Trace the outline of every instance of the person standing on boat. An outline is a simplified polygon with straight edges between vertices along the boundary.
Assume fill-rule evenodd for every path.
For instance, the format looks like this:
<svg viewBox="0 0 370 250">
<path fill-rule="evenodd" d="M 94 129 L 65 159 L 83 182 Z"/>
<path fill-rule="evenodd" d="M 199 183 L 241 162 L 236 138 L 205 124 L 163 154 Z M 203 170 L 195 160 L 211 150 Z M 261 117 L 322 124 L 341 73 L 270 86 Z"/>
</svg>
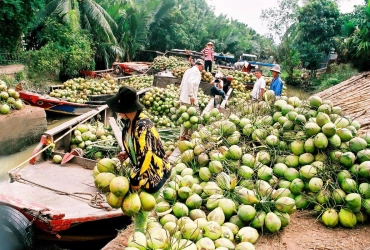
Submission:
<svg viewBox="0 0 370 250">
<path fill-rule="evenodd" d="M 182 81 L 180 87 L 180 99 L 179 97 L 180 104 L 183 104 L 189 106 L 196 106 L 198 105 L 198 101 L 197 97 L 199 85 L 201 80 L 201 72 L 204 66 L 204 64 L 203 60 L 199 59 L 197 59 L 194 66 L 191 68 L 186 70 L 182 79 Z M 180 133 L 180 141 L 185 140 L 187 136 L 191 136 L 189 134 L 189 129 L 187 129 L 182 125 L 181 124 Z"/>
<path fill-rule="evenodd" d="M 270 90 L 272 90 L 275 92 L 275 96 L 281 96 L 283 87 L 283 83 L 281 79 L 279 73 L 280 75 L 280 65 L 276 64 L 275 64 L 270 70 L 272 74 L 273 78 L 273 79 L 270 86 Z"/>
<path fill-rule="evenodd" d="M 204 63 L 205 71 L 212 72 L 212 66 L 214 59 L 214 46 L 212 42 L 208 42 L 206 45 L 206 47 L 200 52 L 203 54 L 204 58 Z"/>
<path fill-rule="evenodd" d="M 142 111 L 144 106 L 138 100 L 137 93 L 135 89 L 125 86 L 120 88 L 117 94 L 106 101 L 107 105 L 123 119 L 124 125 L 122 132 L 122 138 L 124 150 L 116 156 L 122 162 L 129 157 L 133 166 L 130 175 L 130 189 L 133 191 L 142 189 L 152 194 L 156 199 L 160 189 L 169 177 L 171 172 L 171 165 L 166 159 L 165 151 L 159 135 L 153 123 Z M 141 212 L 135 216 L 135 230 L 142 231 L 145 229 L 146 218 L 149 212 Z"/>
<path fill-rule="evenodd" d="M 258 101 L 262 100 L 262 97 L 264 93 L 266 87 L 266 83 L 262 75 L 262 70 L 258 68 L 255 72 L 255 77 L 256 75 L 257 80 L 254 84 L 253 89 L 251 93 L 252 97 L 252 101 Z"/>
</svg>

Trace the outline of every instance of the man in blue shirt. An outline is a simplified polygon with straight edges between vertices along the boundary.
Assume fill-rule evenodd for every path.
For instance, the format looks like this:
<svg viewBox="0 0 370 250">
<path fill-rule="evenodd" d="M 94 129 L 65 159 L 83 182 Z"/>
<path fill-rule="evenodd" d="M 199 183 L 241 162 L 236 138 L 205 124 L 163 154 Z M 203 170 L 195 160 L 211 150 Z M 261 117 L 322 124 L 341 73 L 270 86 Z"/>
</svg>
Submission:
<svg viewBox="0 0 370 250">
<path fill-rule="evenodd" d="M 276 64 L 270 70 L 272 73 L 273 79 L 270 86 L 270 90 L 272 90 L 275 92 L 275 96 L 281 96 L 283 87 L 283 83 L 279 75 L 280 73 L 280 65 Z"/>
</svg>

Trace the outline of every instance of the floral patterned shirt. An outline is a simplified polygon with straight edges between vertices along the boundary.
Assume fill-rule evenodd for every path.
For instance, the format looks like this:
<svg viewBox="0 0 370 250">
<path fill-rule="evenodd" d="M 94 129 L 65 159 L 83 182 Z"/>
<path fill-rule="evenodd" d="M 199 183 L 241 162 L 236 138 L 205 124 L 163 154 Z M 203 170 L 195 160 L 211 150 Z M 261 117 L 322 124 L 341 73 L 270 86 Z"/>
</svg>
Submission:
<svg viewBox="0 0 370 250">
<path fill-rule="evenodd" d="M 166 181 L 170 175 L 171 167 L 170 163 L 165 158 L 165 152 L 158 133 L 152 122 L 145 114 L 138 112 L 133 122 L 132 130 L 130 135 L 128 134 L 129 124 L 129 120 L 124 127 L 122 133 L 122 140 L 126 151 L 133 165 L 130 175 L 130 184 L 134 186 L 139 186 L 151 193 L 158 191 Z"/>
</svg>

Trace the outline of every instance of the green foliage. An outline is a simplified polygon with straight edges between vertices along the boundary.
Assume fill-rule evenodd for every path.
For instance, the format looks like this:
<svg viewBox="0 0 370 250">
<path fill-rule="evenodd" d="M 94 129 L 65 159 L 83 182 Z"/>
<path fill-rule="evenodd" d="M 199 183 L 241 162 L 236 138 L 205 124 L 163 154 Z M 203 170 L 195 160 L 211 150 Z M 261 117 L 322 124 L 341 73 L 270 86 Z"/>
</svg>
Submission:
<svg viewBox="0 0 370 250">
<path fill-rule="evenodd" d="M 340 22 L 338 6 L 335 1 L 329 0 L 315 0 L 307 2 L 299 11 L 298 15 L 299 35 L 297 43 L 300 52 L 304 67 L 311 69 L 317 69 L 320 58 L 324 58 L 334 46 L 334 37 L 340 33 Z"/>
<path fill-rule="evenodd" d="M 350 78 L 354 75 L 358 73 L 358 71 L 348 64 L 344 64 L 336 65 L 338 64 L 334 64 L 330 65 L 330 72 L 328 73 L 322 74 L 316 78 L 312 79 L 313 88 L 318 92 L 319 92 L 337 84 L 346 80 Z"/>
<path fill-rule="evenodd" d="M 35 13 L 43 6 L 44 0 L 1 0 L 0 3 L 0 52 L 13 52 L 21 50 L 21 38 L 24 33 L 26 33 L 32 22 L 36 18 Z"/>
<path fill-rule="evenodd" d="M 370 68 L 370 10 L 370 2 L 365 6 L 359 6 L 354 12 L 344 25 L 343 29 L 348 38 L 344 44 L 344 53 L 342 54 L 344 58 L 354 63 L 354 65 L 362 70 L 369 70 Z"/>
<path fill-rule="evenodd" d="M 64 75 L 70 77 L 77 76 L 81 69 L 94 69 L 94 62 L 93 57 L 95 52 L 91 44 L 91 40 L 87 34 L 81 31 L 77 32 L 74 32 L 69 28 L 53 20 L 48 20 L 43 31 L 43 42 L 45 45 L 40 49 L 36 51 L 28 51 L 25 53 L 29 61 L 29 70 L 32 77 L 32 73 L 37 75 L 42 74 L 50 77 Z"/>
<path fill-rule="evenodd" d="M 296 84 L 294 75 L 293 77 L 294 69 L 301 63 L 300 58 L 300 54 L 298 49 L 295 44 L 298 31 L 297 19 L 298 9 L 298 0 L 284 0 L 279 2 L 279 8 L 270 8 L 263 11 L 261 17 L 263 20 L 267 22 L 270 33 L 275 37 L 280 38 L 278 39 L 282 42 L 277 46 L 275 60 L 282 65 L 284 72 L 287 72 L 286 81 L 290 82 L 290 84 Z"/>
<path fill-rule="evenodd" d="M 58 20 L 58 22 L 62 23 L 72 31 L 78 33 L 78 32 L 83 33 L 87 32 L 95 45 L 96 53 L 96 61 L 108 67 L 111 66 L 112 59 L 115 55 L 117 50 L 120 50 L 117 45 L 117 40 L 113 31 L 113 30 L 117 28 L 117 25 L 110 15 L 95 1 L 91 0 L 47 0 L 45 8 L 38 12 L 38 17 L 39 23 L 35 25 L 34 32 L 38 29 L 50 18 Z M 69 75 L 72 70 L 73 65 L 69 65 L 66 73 Z"/>
</svg>

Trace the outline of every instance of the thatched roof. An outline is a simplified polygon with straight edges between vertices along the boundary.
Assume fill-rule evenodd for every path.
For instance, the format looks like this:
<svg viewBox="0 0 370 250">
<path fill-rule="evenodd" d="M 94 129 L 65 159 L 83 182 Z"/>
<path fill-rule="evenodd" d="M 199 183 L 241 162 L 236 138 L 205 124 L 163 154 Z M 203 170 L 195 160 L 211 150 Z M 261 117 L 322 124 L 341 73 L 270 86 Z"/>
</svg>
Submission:
<svg viewBox="0 0 370 250">
<path fill-rule="evenodd" d="M 316 94 L 322 98 L 331 100 L 335 106 L 341 107 L 343 115 L 359 121 L 361 125 L 362 132 L 366 131 L 370 131 L 370 72 L 364 72 L 353 77 L 339 84 L 332 87 L 321 92 Z"/>
</svg>

